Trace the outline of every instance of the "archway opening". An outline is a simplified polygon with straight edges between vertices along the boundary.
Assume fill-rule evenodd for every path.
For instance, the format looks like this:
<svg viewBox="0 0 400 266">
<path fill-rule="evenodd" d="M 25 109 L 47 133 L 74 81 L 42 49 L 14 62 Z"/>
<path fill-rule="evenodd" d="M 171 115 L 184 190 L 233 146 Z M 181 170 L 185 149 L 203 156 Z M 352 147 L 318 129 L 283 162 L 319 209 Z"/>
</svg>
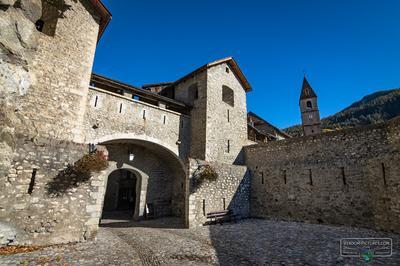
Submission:
<svg viewBox="0 0 400 266">
<path fill-rule="evenodd" d="M 139 194 L 138 187 L 139 177 L 133 172 L 126 169 L 119 169 L 110 173 L 108 177 L 106 190 L 104 200 L 102 216 L 102 219 L 124 219 L 129 220 L 133 218 L 135 213 L 137 198 Z"/>
<path fill-rule="evenodd" d="M 178 156 L 161 145 L 151 142 L 141 140 L 129 139 L 116 139 L 101 143 L 107 149 L 108 153 L 109 166 L 102 176 L 104 183 L 102 207 L 102 213 L 100 223 L 104 226 L 132 226 L 140 224 L 142 226 L 149 224 L 153 226 L 162 226 L 164 220 L 174 227 L 185 227 L 187 216 L 186 206 L 187 207 L 186 187 L 187 181 L 184 165 Z"/>
</svg>

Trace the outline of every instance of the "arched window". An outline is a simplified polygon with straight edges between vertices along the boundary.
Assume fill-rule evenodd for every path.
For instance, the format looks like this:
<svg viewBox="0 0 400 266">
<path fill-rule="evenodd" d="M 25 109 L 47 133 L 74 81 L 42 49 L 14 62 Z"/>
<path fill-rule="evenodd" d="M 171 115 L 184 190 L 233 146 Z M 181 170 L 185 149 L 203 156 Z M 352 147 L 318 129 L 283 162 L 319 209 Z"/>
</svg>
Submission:
<svg viewBox="0 0 400 266">
<path fill-rule="evenodd" d="M 234 91 L 230 88 L 227 86 L 223 85 L 222 88 L 222 98 L 223 102 L 224 102 L 228 104 L 233 107 L 234 107 Z"/>
<path fill-rule="evenodd" d="M 199 98 L 199 95 L 197 83 L 194 84 L 193 84 L 188 88 L 189 94 L 189 101 L 193 103 L 193 102 Z"/>
<path fill-rule="evenodd" d="M 307 108 L 312 108 L 312 102 L 311 101 L 307 101 Z"/>
</svg>

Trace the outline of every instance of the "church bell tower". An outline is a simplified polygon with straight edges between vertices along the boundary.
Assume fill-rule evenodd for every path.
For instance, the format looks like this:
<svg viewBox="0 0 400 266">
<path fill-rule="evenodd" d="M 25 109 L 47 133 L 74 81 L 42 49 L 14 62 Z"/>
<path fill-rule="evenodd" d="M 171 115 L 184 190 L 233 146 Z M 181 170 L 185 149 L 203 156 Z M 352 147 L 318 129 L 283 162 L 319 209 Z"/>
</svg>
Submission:
<svg viewBox="0 0 400 266">
<path fill-rule="evenodd" d="M 300 106 L 302 121 L 302 125 L 305 137 L 306 136 L 320 134 L 322 131 L 320 117 L 319 113 L 317 100 L 317 96 L 305 77 L 304 77 L 301 91 L 300 100 Z"/>
</svg>

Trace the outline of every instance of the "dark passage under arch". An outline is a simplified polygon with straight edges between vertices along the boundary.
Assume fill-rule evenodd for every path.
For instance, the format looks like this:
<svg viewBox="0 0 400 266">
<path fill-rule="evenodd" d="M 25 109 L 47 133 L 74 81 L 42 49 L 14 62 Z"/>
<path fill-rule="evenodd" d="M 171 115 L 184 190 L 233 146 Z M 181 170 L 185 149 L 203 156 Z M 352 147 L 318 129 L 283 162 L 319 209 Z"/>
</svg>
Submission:
<svg viewBox="0 0 400 266">
<path fill-rule="evenodd" d="M 105 194 L 102 217 L 103 219 L 120 218 L 129 218 L 133 217 L 135 211 L 138 193 L 140 193 L 137 187 L 138 177 L 131 171 L 124 169 L 119 169 L 112 172 L 108 177 L 107 185 Z"/>
</svg>

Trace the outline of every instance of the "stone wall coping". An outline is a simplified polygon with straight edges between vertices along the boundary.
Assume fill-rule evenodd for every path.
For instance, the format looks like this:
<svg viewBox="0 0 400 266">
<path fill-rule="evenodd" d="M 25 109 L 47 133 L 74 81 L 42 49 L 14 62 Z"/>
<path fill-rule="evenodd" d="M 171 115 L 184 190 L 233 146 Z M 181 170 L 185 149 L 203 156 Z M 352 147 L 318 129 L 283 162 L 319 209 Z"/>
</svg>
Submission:
<svg viewBox="0 0 400 266">
<path fill-rule="evenodd" d="M 299 143 L 316 140 L 322 140 L 326 138 L 330 138 L 348 134 L 356 134 L 362 132 L 366 132 L 376 130 L 381 130 L 396 126 L 400 126 L 400 117 L 396 117 L 386 122 L 370 125 L 362 126 L 329 132 L 322 133 L 318 135 L 304 136 L 287 139 L 272 142 L 264 143 L 259 143 L 246 146 L 244 148 L 248 150 L 252 150 L 260 148 L 281 146 L 281 147 L 295 143 Z"/>
<path fill-rule="evenodd" d="M 90 86 L 89 85 L 89 89 L 92 90 L 102 93 L 108 94 L 128 101 L 140 104 L 146 106 L 173 114 L 178 115 L 176 116 L 181 116 L 185 117 L 190 118 L 190 116 L 177 112 L 167 109 L 162 108 L 154 105 L 139 101 L 122 95 L 105 90 L 96 87 Z"/>
</svg>

